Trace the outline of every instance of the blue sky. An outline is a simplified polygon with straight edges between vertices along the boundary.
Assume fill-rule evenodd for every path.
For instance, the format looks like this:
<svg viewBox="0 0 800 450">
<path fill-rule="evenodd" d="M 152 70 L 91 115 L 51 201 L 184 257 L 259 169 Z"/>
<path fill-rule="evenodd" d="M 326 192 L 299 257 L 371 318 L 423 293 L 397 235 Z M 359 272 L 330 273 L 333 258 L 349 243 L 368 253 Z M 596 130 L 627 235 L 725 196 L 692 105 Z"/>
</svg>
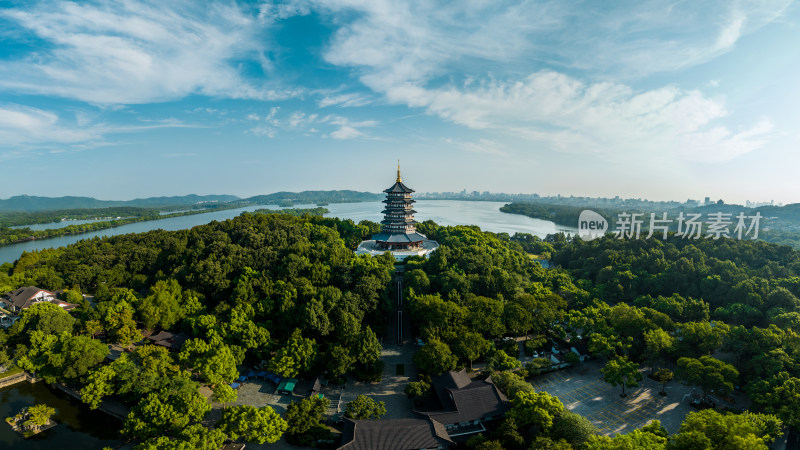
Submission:
<svg viewBox="0 0 800 450">
<path fill-rule="evenodd" d="M 479 191 L 638 197 L 661 200 L 712 197 L 734 202 L 759 201 L 800 202 L 800 105 L 800 11 L 792 1 L 528 1 L 459 1 L 301 0 L 290 2 L 98 1 L 0 2 L 0 199 L 15 195 L 86 195 L 109 200 L 194 193 L 249 196 L 284 190 L 329 189 L 381 190 L 392 182 L 395 163 L 399 157 L 407 183 L 418 191 Z"/>
</svg>

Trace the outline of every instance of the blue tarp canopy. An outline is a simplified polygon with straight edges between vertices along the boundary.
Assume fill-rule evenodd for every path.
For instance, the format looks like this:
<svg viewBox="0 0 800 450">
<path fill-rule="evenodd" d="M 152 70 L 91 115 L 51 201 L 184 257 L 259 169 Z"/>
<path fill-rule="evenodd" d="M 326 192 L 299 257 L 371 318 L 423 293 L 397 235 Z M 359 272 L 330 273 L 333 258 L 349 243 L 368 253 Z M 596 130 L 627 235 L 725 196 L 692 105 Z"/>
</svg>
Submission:
<svg viewBox="0 0 800 450">
<path fill-rule="evenodd" d="M 281 380 L 281 379 L 278 375 L 271 373 L 266 373 L 265 378 L 266 378 L 276 384 L 280 384 Z"/>
</svg>

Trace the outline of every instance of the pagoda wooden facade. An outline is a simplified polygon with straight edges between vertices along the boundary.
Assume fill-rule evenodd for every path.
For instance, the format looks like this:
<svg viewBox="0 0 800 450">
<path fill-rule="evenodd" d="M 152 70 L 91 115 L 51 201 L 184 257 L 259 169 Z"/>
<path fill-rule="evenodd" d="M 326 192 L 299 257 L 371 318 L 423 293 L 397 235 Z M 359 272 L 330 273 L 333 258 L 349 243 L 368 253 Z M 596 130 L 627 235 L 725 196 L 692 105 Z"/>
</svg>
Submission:
<svg viewBox="0 0 800 450">
<path fill-rule="evenodd" d="M 379 249 L 392 250 L 413 250 L 422 248 L 423 242 L 427 240 L 426 236 L 416 232 L 416 224 L 413 207 L 414 201 L 411 194 L 415 191 L 403 184 L 401 176 L 399 164 L 398 164 L 396 184 L 383 191 L 387 194 L 387 198 L 383 201 L 386 205 L 383 211 L 384 218 L 381 222 L 382 226 L 382 232 L 372 237 Z"/>
</svg>

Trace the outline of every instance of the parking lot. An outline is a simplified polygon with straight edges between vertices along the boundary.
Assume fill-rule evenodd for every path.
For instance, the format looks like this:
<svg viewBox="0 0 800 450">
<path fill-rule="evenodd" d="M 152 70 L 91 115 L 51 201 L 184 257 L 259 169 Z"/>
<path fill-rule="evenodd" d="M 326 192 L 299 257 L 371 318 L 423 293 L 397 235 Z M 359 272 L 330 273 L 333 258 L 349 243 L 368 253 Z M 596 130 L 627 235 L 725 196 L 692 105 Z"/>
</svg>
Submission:
<svg viewBox="0 0 800 450">
<path fill-rule="evenodd" d="M 599 371 L 602 366 L 596 361 L 581 363 L 574 368 L 535 377 L 529 380 L 537 391 L 545 391 L 558 397 L 567 409 L 584 416 L 597 426 L 602 434 L 609 435 L 629 432 L 644 425 L 654 419 L 660 420 L 663 426 L 671 433 L 677 432 L 686 414 L 696 410 L 689 405 L 688 396 L 692 391 L 692 387 L 683 385 L 674 381 L 667 384 L 667 396 L 659 396 L 660 384 L 651 380 L 645 376 L 637 388 L 626 388 L 627 397 L 619 397 L 622 391 L 621 386 L 614 387 L 603 381 Z"/>
</svg>

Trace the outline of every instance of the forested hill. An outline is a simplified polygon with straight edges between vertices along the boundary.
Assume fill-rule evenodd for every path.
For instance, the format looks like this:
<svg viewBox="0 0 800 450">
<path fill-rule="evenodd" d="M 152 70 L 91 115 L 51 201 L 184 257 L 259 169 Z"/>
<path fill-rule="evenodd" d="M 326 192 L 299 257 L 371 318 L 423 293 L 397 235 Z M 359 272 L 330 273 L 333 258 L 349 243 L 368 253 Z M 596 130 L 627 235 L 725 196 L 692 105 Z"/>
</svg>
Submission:
<svg viewBox="0 0 800 450">
<path fill-rule="evenodd" d="M 313 204 L 358 202 L 373 201 L 379 201 L 384 199 L 384 194 L 346 190 L 335 190 L 331 191 L 314 191 L 290 192 L 279 192 L 266 195 L 261 195 L 248 198 L 246 200 L 254 203 L 263 204 L 285 204 L 289 205 L 298 204 Z"/>
<path fill-rule="evenodd" d="M 379 201 L 384 198 L 383 194 L 345 190 L 323 191 L 280 192 L 264 195 L 253 196 L 245 199 L 232 195 L 196 195 L 152 197 L 129 200 L 99 200 L 94 198 L 69 196 L 61 197 L 43 197 L 23 195 L 0 200 L 0 212 L 7 211 L 27 212 L 60 210 L 67 214 L 65 210 L 119 207 L 158 208 L 173 207 L 186 207 L 211 203 L 226 204 L 233 203 L 256 204 L 263 205 L 270 204 L 290 206 L 294 204 L 317 204 L 374 201 Z"/>
<path fill-rule="evenodd" d="M 131 207 L 154 208 L 169 206 L 187 206 L 210 202 L 229 202 L 239 200 L 239 197 L 231 195 L 206 195 L 202 196 L 193 194 L 185 196 L 153 197 L 122 201 L 108 200 L 99 200 L 94 198 L 70 196 L 60 197 L 44 197 L 23 195 L 10 197 L 9 199 L 0 199 L 0 211 L 36 211 L 102 208 L 127 206 Z"/>
<path fill-rule="evenodd" d="M 756 208 L 749 208 L 738 205 L 726 204 L 714 204 L 690 208 L 680 207 L 669 210 L 650 211 L 639 208 L 612 208 L 602 207 L 598 208 L 544 203 L 522 202 L 514 202 L 500 207 L 501 212 L 523 215 L 534 218 L 552 221 L 558 225 L 576 227 L 580 214 L 583 210 L 590 209 L 604 217 L 608 222 L 610 231 L 614 229 L 620 213 L 643 213 L 643 219 L 642 230 L 648 230 L 650 213 L 655 213 L 657 218 L 663 213 L 668 213 L 669 218 L 676 219 L 679 214 L 699 213 L 704 217 L 717 212 L 731 215 L 733 222 L 737 214 L 742 213 L 749 216 L 761 214 L 759 238 L 767 241 L 800 249 L 800 204 L 791 204 L 783 206 L 764 206 Z M 675 220 L 670 227 L 671 231 L 676 231 L 677 223 Z"/>
<path fill-rule="evenodd" d="M 74 245 L 24 254 L 15 264 L 0 265 L 0 292 L 31 284 L 50 290 L 66 288 L 67 299 L 81 305 L 70 313 L 46 301 L 28 309 L 8 331 L 0 331 L 0 363 L 10 362 L 51 382 L 64 382 L 80 392 L 83 401 L 95 407 L 104 399 L 118 400 L 133 408 L 122 427 L 125 438 L 142 444 L 137 449 L 164 448 L 168 442 L 198 449 L 197 440 L 235 438 L 234 417 L 242 407 L 232 407 L 212 429 L 201 424 L 211 407 L 198 390 L 201 384 L 210 386 L 218 403 L 232 403 L 238 394 L 229 387 L 243 369 L 260 365 L 284 377 L 313 377 L 323 374 L 335 382 L 348 373 L 363 381 L 374 381 L 382 372 L 378 336 L 384 335 L 392 310 L 389 288 L 395 263 L 390 255 L 357 257 L 352 250 L 365 237 L 378 232 L 380 224 L 304 215 L 245 213 L 233 219 L 172 232 L 162 230 L 81 241 Z M 737 439 L 744 432 L 756 446 L 682 446 L 669 448 L 766 448 L 783 425 L 800 425 L 800 252 L 762 241 L 657 239 L 621 240 L 609 236 L 588 242 L 558 234 L 543 240 L 534 236 L 485 233 L 472 226 L 443 227 L 426 220 L 418 229 L 442 245 L 428 258 L 407 259 L 403 285 L 414 335 L 426 342 L 414 356 L 415 367 L 430 376 L 483 361 L 512 402 L 507 418 L 490 437 L 503 442 L 503 448 L 544 448 L 543 440 L 561 440 L 558 424 L 566 420 L 560 400 L 519 383 L 514 394 L 505 381 L 550 366 L 550 359 L 535 359 L 521 372 L 516 340 L 504 337 L 530 336 L 526 349 L 542 349 L 547 341 L 583 340 L 592 355 L 606 363 L 602 379 L 617 385 L 607 374 L 623 366 L 639 376 L 643 366 L 666 369 L 677 379 L 719 396 L 730 395 L 738 385 L 753 400 L 750 410 L 771 415 L 723 416 L 753 422 L 745 428 L 721 426 Z M 700 436 L 710 443 L 718 435 L 692 424 L 690 415 L 676 436 L 657 428 L 646 447 L 623 445 L 625 439 L 640 439 L 647 429 L 613 437 L 616 446 L 566 444 L 563 449 L 641 448 L 666 450 L 666 442 L 687 442 Z M 142 340 L 141 330 L 183 332 L 189 337 L 178 354 L 156 345 L 142 345 L 103 365 L 109 344 L 127 345 Z M 270 418 L 258 433 L 274 442 L 285 431 L 296 438 L 310 432 L 290 412 L 299 402 L 290 404 L 283 420 L 270 407 L 258 409 Z M 554 408 L 537 408 L 536 419 L 514 420 L 530 416 L 530 401 L 545 401 Z M 557 268 L 546 270 L 530 256 L 548 255 Z M 420 396 L 430 395 L 430 384 L 418 383 Z M 95 294 L 94 305 L 81 298 L 80 292 Z M 322 411 L 309 421 L 319 423 Z M 590 441 L 612 440 L 586 436 Z"/>
</svg>

